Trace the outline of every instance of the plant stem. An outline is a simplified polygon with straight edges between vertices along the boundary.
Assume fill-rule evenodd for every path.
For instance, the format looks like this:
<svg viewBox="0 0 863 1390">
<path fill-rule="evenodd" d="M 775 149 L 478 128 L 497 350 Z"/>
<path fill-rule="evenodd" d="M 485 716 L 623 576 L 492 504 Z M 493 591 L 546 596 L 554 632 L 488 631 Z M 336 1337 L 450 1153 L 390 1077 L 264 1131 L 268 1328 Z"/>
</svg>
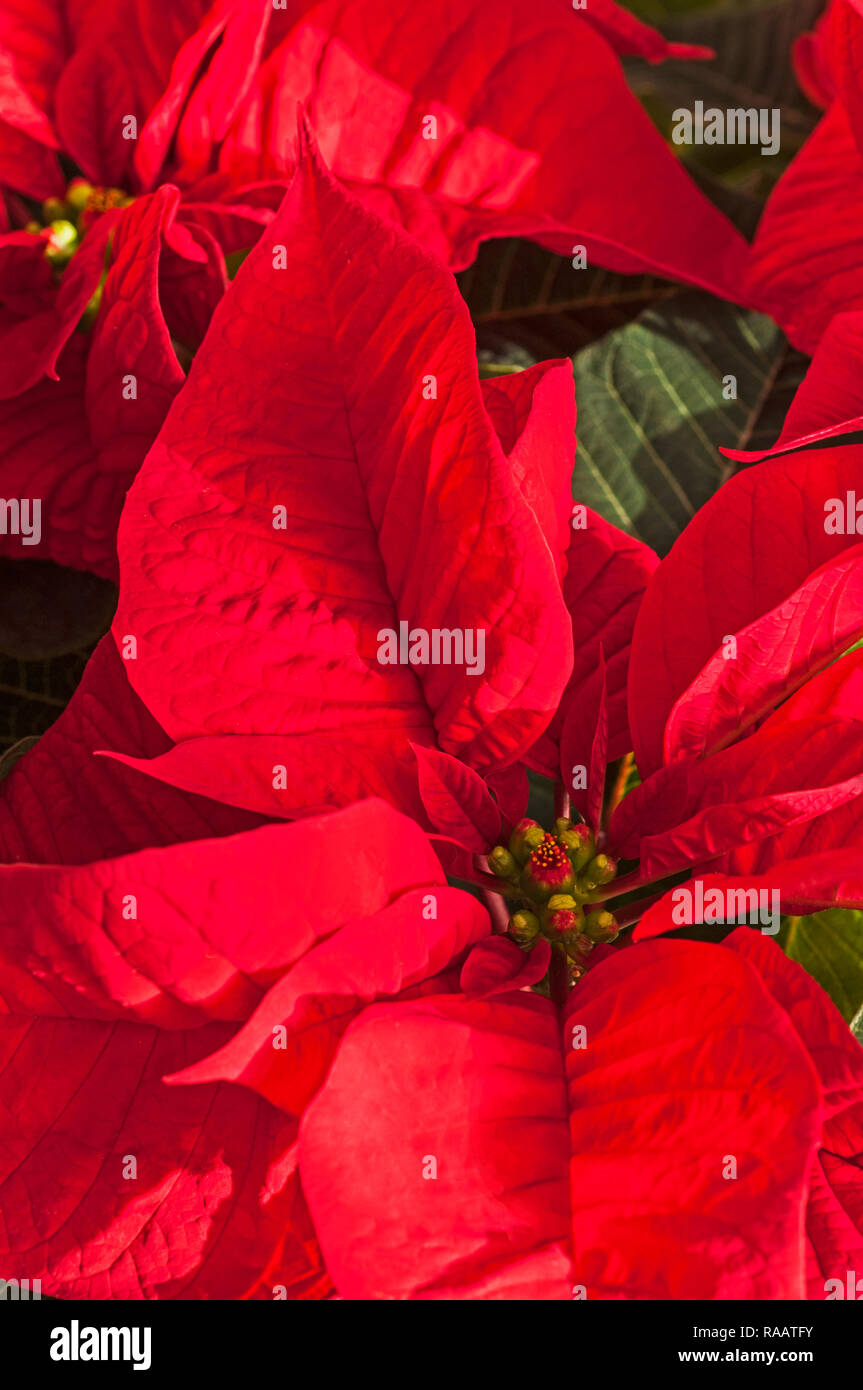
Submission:
<svg viewBox="0 0 863 1390">
<path fill-rule="evenodd" d="M 620 914 L 615 913 L 615 919 L 619 927 L 623 928 L 631 925 L 638 921 L 646 911 L 664 896 L 664 892 L 659 892 L 627 905 Z"/>
<path fill-rule="evenodd" d="M 505 903 L 498 893 L 483 889 L 482 895 L 491 917 L 494 930 L 496 934 L 506 934 L 509 926 L 509 913 Z"/>
<path fill-rule="evenodd" d="M 569 975 L 566 955 L 561 947 L 555 945 L 552 949 L 551 960 L 549 970 L 549 992 L 551 1001 L 558 1007 L 563 1008 L 569 992 Z"/>
</svg>

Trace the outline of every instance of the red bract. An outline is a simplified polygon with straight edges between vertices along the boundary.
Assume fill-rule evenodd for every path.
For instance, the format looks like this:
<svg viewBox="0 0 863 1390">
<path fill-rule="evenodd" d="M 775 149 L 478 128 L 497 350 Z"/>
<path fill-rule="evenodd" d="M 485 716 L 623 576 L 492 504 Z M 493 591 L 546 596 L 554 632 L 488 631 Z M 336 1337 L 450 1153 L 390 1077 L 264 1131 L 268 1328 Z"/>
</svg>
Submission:
<svg viewBox="0 0 863 1390">
<path fill-rule="evenodd" d="M 361 1004 L 431 978 L 486 932 L 486 916 L 474 899 L 446 886 L 438 863 L 419 830 L 382 803 L 369 803 L 300 827 L 277 827 L 68 868 L 25 866 L 0 868 L 0 1185 L 4 1214 L 0 1258 L 5 1273 L 42 1280 L 44 1292 L 67 1298 L 208 1298 L 325 1296 L 331 1288 L 305 1207 L 296 1167 L 296 1121 L 234 1086 L 165 1087 L 163 1079 L 219 1049 L 281 982 L 294 981 L 298 997 L 287 1046 L 306 1085 L 324 1071 L 352 1014 Z"/>
<path fill-rule="evenodd" d="M 760 223 L 752 250 L 745 292 L 776 319 L 796 346 L 812 354 L 835 315 L 863 307 L 863 244 L 859 234 L 863 205 L 863 14 L 851 0 L 835 0 L 818 31 L 801 50 L 803 87 L 828 107 L 825 116 L 778 183 Z"/>
<path fill-rule="evenodd" d="M 186 793 L 125 768 L 120 763 L 94 756 L 106 744 L 134 758 L 157 758 L 171 743 L 130 687 L 123 664 L 109 636 L 97 648 L 70 703 L 53 726 L 0 783 L 0 862 L 81 864 L 92 860 L 95 853 L 111 858 L 145 848 L 239 832 L 263 824 L 263 817 Z"/>
<path fill-rule="evenodd" d="M 560 0 L 544 0 L 527 8 L 516 0 L 445 0 L 420 8 L 406 0 L 330 2 L 304 8 L 300 20 L 274 29 L 261 64 L 217 161 L 236 180 L 283 176 L 294 166 L 295 101 L 306 103 L 325 158 L 335 174 L 378 211 L 403 223 L 455 269 L 470 264 L 480 240 L 489 236 L 526 235 L 570 257 L 574 240 L 586 246 L 590 259 L 623 271 L 650 269 L 732 295 L 737 293 L 745 248 L 739 235 L 693 188 L 629 92 L 613 49 L 660 60 L 676 50 L 609 0 L 575 13 Z M 703 56 L 704 50 L 677 49 L 681 56 Z"/>
<path fill-rule="evenodd" d="M 167 187 L 118 214 L 107 214 L 88 237 L 65 275 L 55 301 L 35 318 L 24 315 L 14 324 L 8 317 L 3 338 L 4 395 L 0 408 L 4 442 L 0 473 L 3 495 L 41 499 L 43 525 L 39 556 L 111 577 L 116 575 L 115 541 L 117 521 L 128 484 L 149 448 L 184 377 L 173 348 L 162 305 L 171 305 L 158 281 L 168 255 L 165 240 L 176 226 L 177 192 Z M 110 266 L 101 289 L 100 309 L 89 334 L 74 331 L 91 297 L 98 294 L 110 243 Z M 31 555 L 26 539 L 11 534 L 2 536 L 4 554 Z M 45 325 L 41 341 L 34 337 L 37 322 Z"/>
<path fill-rule="evenodd" d="M 208 16 L 205 4 L 185 3 L 166 20 L 150 4 L 100 6 L 47 4 L 6 7 L 0 19 L 0 87 L 7 126 L 0 176 L 6 214 L 0 244 L 0 320 L 3 330 L 0 493 L 40 500 L 43 520 L 40 556 L 115 578 L 115 534 L 123 496 L 184 377 L 178 359 L 194 351 L 227 281 L 225 253 L 250 247 L 271 212 L 264 189 L 239 198 L 223 190 L 202 202 L 168 184 L 152 193 L 180 110 L 209 47 L 233 25 L 249 24 L 222 6 Z M 32 555 L 21 537 L 3 535 L 6 554 Z M 55 150 L 85 175 L 67 186 Z"/>
<path fill-rule="evenodd" d="M 0 72 L 4 125 L 0 188 L 7 193 L 0 235 L 0 313 L 5 340 L 0 420 L 9 443 L 0 464 L 0 492 L 39 499 L 43 509 L 43 556 L 114 577 L 113 539 L 122 498 L 182 381 L 181 365 L 195 351 L 227 282 L 225 256 L 246 252 L 274 213 L 295 164 L 296 102 L 306 102 L 334 172 L 379 212 L 405 225 L 451 266 L 467 265 L 483 237 L 523 234 L 570 256 L 577 237 L 599 262 L 623 270 L 651 269 L 732 295 L 738 291 L 745 244 L 682 172 L 627 89 L 613 49 L 650 58 L 705 56 L 703 51 L 670 44 L 607 0 L 588 16 L 569 13 L 555 0 L 526 9 L 509 0 L 509 18 L 490 0 L 417 7 L 295 3 L 277 11 L 268 0 L 185 1 L 167 21 L 151 0 L 98 7 L 42 0 L 37 22 L 16 4 L 0 18 Z M 30 554 L 19 536 L 3 536 L 5 553 Z M 58 155 L 85 175 L 67 186 Z M 116 215 L 112 209 L 142 195 L 145 207 Z M 73 333 L 85 312 L 97 324 L 91 335 Z M 110 271 L 98 315 L 99 279 Z M 559 69 L 562 79 L 549 88 L 549 68 Z"/>
<path fill-rule="evenodd" d="M 327 1266 L 340 1294 L 352 1298 L 743 1299 L 802 1298 L 824 1298 L 825 1277 L 844 1276 L 848 1255 L 860 1249 L 860 1213 L 853 1144 L 863 1110 L 863 1068 L 847 1029 L 817 985 L 754 932 L 738 931 L 721 947 L 676 942 L 634 947 L 599 965 L 576 989 L 561 1016 L 547 1000 L 519 992 L 484 998 L 443 995 L 370 1008 L 347 1031 L 324 1086 L 305 1114 L 300 1131 L 300 1172 Z M 284 1068 L 269 1058 L 269 1095 Z M 809 1192 L 808 1243 L 800 1222 Z M 267 1015 L 260 1024 L 260 1056 L 265 1054 Z M 234 1075 L 230 1048 L 220 1075 Z M 822 1134 L 820 1106 L 830 1118 Z"/>
<path fill-rule="evenodd" d="M 374 792 L 422 818 L 416 748 L 439 747 L 435 782 L 459 782 L 451 801 L 462 803 L 472 769 L 476 811 L 487 827 L 498 813 L 476 773 L 488 777 L 509 821 L 524 813 L 523 782 L 498 783 L 501 771 L 526 757 L 541 766 L 556 762 L 555 741 L 577 689 L 571 680 L 573 644 L 583 674 L 608 644 L 613 756 L 627 747 L 623 689 L 632 621 L 655 556 L 570 500 L 574 413 L 570 364 L 551 363 L 479 386 L 470 320 L 447 272 L 399 231 L 387 228 L 335 185 L 311 153 L 270 233 L 249 258 L 216 316 L 186 384 L 128 499 L 120 537 L 122 587 L 114 633 L 119 645 L 133 637 L 137 656 L 126 664 L 130 681 L 177 747 L 145 768 L 175 785 L 258 811 L 291 817 Z M 436 664 L 433 651 L 391 664 L 401 633 L 458 634 L 465 650 Z M 437 828 L 452 835 L 457 826 L 438 800 Z"/>
<path fill-rule="evenodd" d="M 630 668 L 629 714 L 641 784 L 618 806 L 608 830 L 612 852 L 641 860 L 641 882 L 691 866 L 739 872 L 780 872 L 787 903 L 794 903 L 794 858 L 860 843 L 863 824 L 859 705 L 861 654 L 852 648 L 859 637 L 863 554 L 847 503 L 860 467 L 860 449 L 850 447 L 792 455 L 765 463 L 734 478 L 704 507 L 654 574 L 635 625 Z M 826 872 L 820 876 L 821 907 L 836 900 L 839 885 Z M 801 869 L 801 901 L 813 902 Z"/>
<path fill-rule="evenodd" d="M 843 1226 L 855 1222 L 854 1189 L 845 1178 L 862 1076 L 819 989 L 754 933 L 738 932 L 723 948 L 674 943 L 638 947 L 599 964 L 560 1014 L 549 1000 L 522 992 L 545 966 L 549 948 L 528 955 L 488 932 L 477 900 L 447 886 L 421 831 L 381 802 L 368 802 L 327 817 L 71 867 L 25 865 L 0 869 L 0 1078 L 5 1269 L 59 1297 L 187 1298 L 356 1297 L 441 1298 L 800 1297 L 807 1267 L 799 1211 L 810 1193 L 811 1297 L 852 1248 Z"/>
</svg>

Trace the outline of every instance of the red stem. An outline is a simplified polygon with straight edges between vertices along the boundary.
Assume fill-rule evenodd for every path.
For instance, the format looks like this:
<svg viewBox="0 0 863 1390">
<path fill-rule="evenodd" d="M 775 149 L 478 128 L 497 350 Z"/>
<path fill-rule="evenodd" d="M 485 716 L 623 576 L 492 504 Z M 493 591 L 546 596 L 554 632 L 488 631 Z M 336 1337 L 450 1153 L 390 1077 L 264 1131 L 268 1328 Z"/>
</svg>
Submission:
<svg viewBox="0 0 863 1390">
<path fill-rule="evenodd" d="M 495 933 L 500 934 L 506 934 L 509 926 L 509 914 L 503 899 L 495 892 L 484 889 L 482 894 L 492 920 Z"/>
</svg>

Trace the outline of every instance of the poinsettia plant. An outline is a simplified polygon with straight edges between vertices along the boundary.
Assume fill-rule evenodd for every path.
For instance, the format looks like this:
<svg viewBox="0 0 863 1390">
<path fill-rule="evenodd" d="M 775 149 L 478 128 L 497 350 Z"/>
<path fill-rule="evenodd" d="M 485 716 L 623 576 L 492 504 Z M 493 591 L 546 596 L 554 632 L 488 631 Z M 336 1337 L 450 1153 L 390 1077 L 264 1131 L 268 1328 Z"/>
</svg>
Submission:
<svg viewBox="0 0 863 1390">
<path fill-rule="evenodd" d="M 187 0 L 178 8 L 9 0 L 0 15 L 0 548 L 18 594 L 97 576 L 116 609 L 111 630 L 94 614 L 83 654 L 30 615 L 0 620 L 0 687 L 11 701 L 0 793 L 0 1278 L 34 1281 L 58 1299 L 760 1300 L 837 1298 L 863 1260 L 863 565 L 856 225 L 812 219 L 814 193 L 844 200 L 857 176 L 863 14 L 855 0 L 832 0 L 822 16 L 685 13 L 657 29 L 613 0 L 394 4 Z M 753 91 L 750 55 L 780 52 L 761 113 L 785 122 L 775 146 L 715 94 Z M 53 693 L 58 657 L 90 656 L 71 700 Z M 51 714 L 21 729 L 35 687 Z"/>
</svg>

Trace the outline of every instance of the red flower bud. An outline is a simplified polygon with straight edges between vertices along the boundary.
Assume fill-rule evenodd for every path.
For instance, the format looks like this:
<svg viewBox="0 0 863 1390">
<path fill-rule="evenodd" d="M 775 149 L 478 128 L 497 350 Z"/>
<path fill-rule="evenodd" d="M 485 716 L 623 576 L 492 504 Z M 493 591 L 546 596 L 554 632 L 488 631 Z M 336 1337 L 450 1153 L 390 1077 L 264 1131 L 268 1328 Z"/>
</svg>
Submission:
<svg viewBox="0 0 863 1390">
<path fill-rule="evenodd" d="M 546 835 L 541 844 L 532 850 L 521 876 L 520 883 L 524 891 L 533 898 L 540 901 L 546 900 L 553 894 L 569 893 L 575 883 L 575 877 L 569 855 L 560 840 L 554 836 Z"/>
<path fill-rule="evenodd" d="M 542 826 L 533 819 L 525 818 L 518 823 L 510 836 L 509 849 L 520 866 L 525 864 L 531 851 L 539 845 L 546 838 L 546 833 Z"/>
</svg>

